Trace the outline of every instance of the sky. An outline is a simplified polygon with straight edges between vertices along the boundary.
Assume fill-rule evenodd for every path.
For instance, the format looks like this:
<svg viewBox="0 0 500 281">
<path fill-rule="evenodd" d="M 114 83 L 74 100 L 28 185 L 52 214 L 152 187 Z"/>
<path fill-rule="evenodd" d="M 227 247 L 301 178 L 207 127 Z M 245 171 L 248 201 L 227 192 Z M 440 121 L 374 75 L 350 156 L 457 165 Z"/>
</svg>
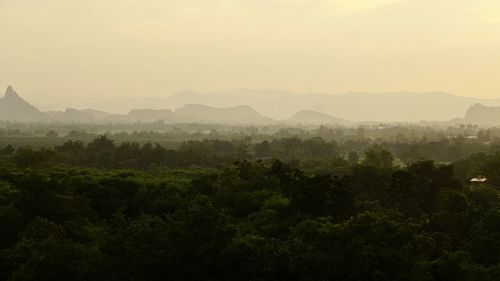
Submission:
<svg viewBox="0 0 500 281">
<path fill-rule="evenodd" d="M 500 97 L 500 1 L 494 0 L 125 0 L 0 0 L 0 88 L 13 85 L 23 97 L 39 103 L 58 105 L 92 99 L 98 100 L 125 97 L 162 97 L 187 89 L 204 92 L 238 89 L 281 89 L 301 93 L 313 92 L 334 94 L 348 92 L 443 91 L 470 97 Z"/>
</svg>

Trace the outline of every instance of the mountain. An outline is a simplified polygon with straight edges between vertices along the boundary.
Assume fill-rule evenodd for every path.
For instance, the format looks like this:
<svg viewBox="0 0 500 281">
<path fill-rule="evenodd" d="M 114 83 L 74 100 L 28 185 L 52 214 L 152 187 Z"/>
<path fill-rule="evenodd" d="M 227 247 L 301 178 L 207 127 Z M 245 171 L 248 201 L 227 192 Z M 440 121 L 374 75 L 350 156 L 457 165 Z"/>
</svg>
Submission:
<svg viewBox="0 0 500 281">
<path fill-rule="evenodd" d="M 91 109 L 86 109 L 84 110 L 80 110 L 83 112 L 90 115 L 93 119 L 98 120 L 103 120 L 107 118 L 112 115 L 113 114 L 111 114 L 107 112 Z"/>
<path fill-rule="evenodd" d="M 346 126 L 351 124 L 351 122 L 347 120 L 335 117 L 328 114 L 323 113 L 311 110 L 305 110 L 298 112 L 283 122 L 291 124 L 314 125 L 341 125 Z"/>
<path fill-rule="evenodd" d="M 99 101 L 93 100 L 91 104 L 79 103 L 79 107 L 100 109 L 105 111 L 126 114 L 132 109 L 143 108 L 160 110 L 166 108 L 179 108 L 189 104 L 198 104 L 218 108 L 225 108 L 246 105 L 263 115 L 278 120 L 285 120 L 297 112 L 307 108 L 314 111 L 320 112 L 334 116 L 338 116 L 356 122 L 372 121 L 379 122 L 393 122 L 446 121 L 461 116 L 471 105 L 478 103 L 488 106 L 500 106 L 500 99 L 487 99 L 464 97 L 442 92 L 424 92 L 418 93 L 410 92 L 368 93 L 353 92 L 338 94 L 332 94 L 310 93 L 302 94 L 281 90 L 264 90 L 238 89 L 237 90 L 205 93 L 199 93 L 191 91 L 182 91 L 166 97 L 148 97 L 126 98 Z"/>
<path fill-rule="evenodd" d="M 482 125 L 500 125 L 500 107 L 490 107 L 477 103 L 470 107 L 467 111 L 463 120 L 467 123 L 477 124 Z"/>
<path fill-rule="evenodd" d="M 85 123 L 117 123 L 121 124 L 132 123 L 150 123 L 159 121 L 163 121 L 169 123 L 195 123 L 246 124 L 270 124 L 278 122 L 260 114 L 248 106 L 239 106 L 223 108 L 216 108 L 203 105 L 193 104 L 186 105 L 176 110 L 175 112 L 169 109 L 133 109 L 127 114 L 113 114 L 92 109 L 81 110 L 69 108 L 64 111 L 52 111 L 42 112 L 22 99 L 9 85 L 4 98 L 0 99 L 0 121 L 35 122 Z M 192 93 L 191 97 L 196 98 L 196 94 Z"/>
<path fill-rule="evenodd" d="M 11 86 L 8 86 L 5 93 L 4 97 L 0 99 L 0 121 L 6 121 L 29 122 L 38 122 L 45 121 L 48 119 L 46 115 L 20 97 L 14 90 Z"/>
<path fill-rule="evenodd" d="M 115 123 L 119 124 L 136 123 L 151 123 L 159 121 L 164 121 L 170 123 L 179 123 L 179 121 L 183 121 L 181 117 L 177 117 L 175 113 L 168 109 L 160 110 L 148 109 L 132 110 L 127 114 L 112 114 L 100 111 L 90 109 L 84 110 L 80 110 L 69 108 L 64 111 L 54 111 L 46 112 L 50 118 L 50 121 L 56 122 L 85 123 Z"/>
<path fill-rule="evenodd" d="M 175 114 L 172 110 L 168 109 L 163 110 L 143 109 L 139 110 L 135 109 L 137 110 L 131 110 L 127 116 L 129 120 L 137 122 L 149 122 L 164 121 L 171 120 Z"/>
<path fill-rule="evenodd" d="M 150 109 L 143 109 L 139 110 L 134 110 L 130 111 L 127 117 L 129 121 L 136 122 L 145 122 L 147 123 L 159 121 L 164 121 L 168 123 L 190 123 L 196 121 L 196 120 L 188 116 L 184 116 L 173 111 L 169 109 L 158 110 Z"/>
<path fill-rule="evenodd" d="M 387 93 L 383 94 L 353 93 L 335 95 L 313 94 L 300 95 L 278 90 L 263 91 L 255 90 L 241 90 L 208 94 L 199 94 L 187 91 L 162 99 L 155 99 L 155 108 L 133 109 L 125 114 L 114 114 L 92 109 L 81 110 L 69 108 L 64 111 L 54 111 L 42 112 L 24 100 L 9 86 L 0 102 L 0 121 L 35 122 L 105 123 L 149 123 L 159 121 L 170 123 L 194 123 L 247 124 L 261 125 L 268 124 L 308 124 L 312 125 L 329 124 L 350 125 L 349 119 L 355 122 L 369 121 L 374 122 L 442 122 L 452 124 L 459 122 L 486 125 L 500 125 L 500 99 L 481 99 L 460 97 L 444 93 Z M 468 111 L 463 119 L 457 119 L 456 116 L 463 116 L 464 111 Z M 175 108 L 178 104 L 180 108 L 174 111 L 164 108 Z M 344 120 L 333 116 L 343 116 Z M 311 110 L 302 110 L 307 107 Z M 183 103 L 196 101 L 196 103 Z"/>
<path fill-rule="evenodd" d="M 81 123 L 88 123 L 96 121 L 92 118 L 92 115 L 76 109 L 69 108 L 64 111 L 49 111 L 44 113 L 49 117 L 50 121 L 55 122 L 60 122 Z"/>
<path fill-rule="evenodd" d="M 105 122 L 113 116 L 112 114 L 104 112 L 91 109 L 81 110 L 76 109 L 72 108 L 68 108 L 64 111 L 48 111 L 44 113 L 48 116 L 50 121 L 55 122 L 68 123 L 66 122 L 73 123 L 101 123 Z"/>
<path fill-rule="evenodd" d="M 239 124 L 269 124 L 276 123 L 277 121 L 262 115 L 250 107 L 248 106 L 239 106 L 224 108 L 216 108 L 204 105 L 196 104 L 188 104 L 176 110 L 175 113 L 184 116 L 192 118 L 198 122 L 203 123 Z"/>
<path fill-rule="evenodd" d="M 391 122 L 417 122 L 422 120 L 445 121 L 460 116 L 473 104 L 480 103 L 490 106 L 500 106 L 500 99 L 483 99 L 458 96 L 441 92 L 429 92 L 417 93 L 405 92 L 383 93 L 350 93 L 330 95 L 326 94 L 299 94 L 278 90 L 252 90 L 241 89 L 232 91 L 198 94 L 187 91 L 181 92 L 165 98 L 163 102 L 166 107 L 179 107 L 192 102 L 218 108 L 230 107 L 245 104 L 262 114 L 271 118 L 283 120 L 305 108 L 334 116 L 341 116 L 346 119 L 356 122 L 368 121 Z"/>
</svg>

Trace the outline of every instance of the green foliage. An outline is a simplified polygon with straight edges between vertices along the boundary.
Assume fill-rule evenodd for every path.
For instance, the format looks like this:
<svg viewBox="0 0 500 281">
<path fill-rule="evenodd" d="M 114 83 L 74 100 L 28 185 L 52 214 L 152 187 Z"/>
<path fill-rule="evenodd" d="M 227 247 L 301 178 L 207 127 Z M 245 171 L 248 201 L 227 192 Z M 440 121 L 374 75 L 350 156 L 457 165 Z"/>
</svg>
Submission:
<svg viewBox="0 0 500 281">
<path fill-rule="evenodd" d="M 347 161 L 339 160 L 338 144 L 314 138 L 303 140 L 296 138 L 269 141 L 253 146 L 248 139 L 235 142 L 213 141 L 187 142 L 177 150 L 170 150 L 156 144 L 126 142 L 117 144 L 107 137 L 101 137 L 86 145 L 77 141 L 71 141 L 52 149 L 19 148 L 2 156 L 7 164 L 0 167 L 0 280 L 297 280 L 498 280 L 500 276 L 500 199 L 496 184 L 497 155 L 476 155 L 451 165 L 438 165 L 432 161 L 416 161 L 403 167 L 393 164 L 394 157 L 384 147 L 376 146 L 368 149 L 362 162 L 353 153 Z M 491 186 L 471 187 L 463 175 L 479 171 L 492 174 Z M 266 158 L 279 155 L 284 161 Z"/>
</svg>

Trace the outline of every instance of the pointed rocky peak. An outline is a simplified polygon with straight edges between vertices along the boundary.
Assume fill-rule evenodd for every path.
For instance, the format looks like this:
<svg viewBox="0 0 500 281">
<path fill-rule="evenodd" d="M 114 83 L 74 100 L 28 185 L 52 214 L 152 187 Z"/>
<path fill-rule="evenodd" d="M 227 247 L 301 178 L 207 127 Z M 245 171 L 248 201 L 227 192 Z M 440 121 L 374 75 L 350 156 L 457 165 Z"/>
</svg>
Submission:
<svg viewBox="0 0 500 281">
<path fill-rule="evenodd" d="M 12 86 L 8 86 L 6 90 L 4 98 L 3 97 L 4 103 L 9 103 L 12 107 L 15 103 L 17 105 L 21 104 L 25 105 L 24 104 L 31 106 L 28 102 L 21 97 L 14 89 Z"/>
<path fill-rule="evenodd" d="M 19 96 L 16 92 L 13 87 L 9 85 L 6 90 L 5 94 L 5 98 L 9 99 L 12 98 L 19 98 Z"/>
<path fill-rule="evenodd" d="M 15 91 L 12 86 L 8 86 L 6 90 L 4 98 L 0 98 L 0 120 L 5 121 L 34 122 L 38 122 L 46 120 L 46 115 L 30 104 L 18 95 Z"/>
</svg>

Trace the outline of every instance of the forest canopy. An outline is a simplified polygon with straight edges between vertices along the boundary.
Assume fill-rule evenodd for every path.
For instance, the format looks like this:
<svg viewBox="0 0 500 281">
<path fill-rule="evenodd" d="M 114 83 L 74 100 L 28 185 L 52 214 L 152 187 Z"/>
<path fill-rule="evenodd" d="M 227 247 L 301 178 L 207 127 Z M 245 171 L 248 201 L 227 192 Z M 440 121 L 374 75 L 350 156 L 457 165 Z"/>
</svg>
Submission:
<svg viewBox="0 0 500 281">
<path fill-rule="evenodd" d="M 500 220 L 499 173 L 500 153 L 490 152 L 475 153 L 454 162 L 442 163 L 420 159 L 405 162 L 381 144 L 364 146 L 345 155 L 342 145 L 332 140 L 288 138 L 254 142 L 243 139 L 230 141 L 216 140 L 185 141 L 176 149 L 168 149 L 159 144 L 128 142 L 118 143 L 104 135 L 86 143 L 73 139 L 51 147 L 7 146 L 1 150 L 0 181 L 0 280 L 360 280 L 498 280 L 500 276 Z M 488 175 L 488 184 L 473 185 L 467 179 L 478 174 Z M 442 150 L 457 148 L 458 142 L 440 146 Z M 421 142 L 422 147 L 433 145 Z"/>
</svg>

